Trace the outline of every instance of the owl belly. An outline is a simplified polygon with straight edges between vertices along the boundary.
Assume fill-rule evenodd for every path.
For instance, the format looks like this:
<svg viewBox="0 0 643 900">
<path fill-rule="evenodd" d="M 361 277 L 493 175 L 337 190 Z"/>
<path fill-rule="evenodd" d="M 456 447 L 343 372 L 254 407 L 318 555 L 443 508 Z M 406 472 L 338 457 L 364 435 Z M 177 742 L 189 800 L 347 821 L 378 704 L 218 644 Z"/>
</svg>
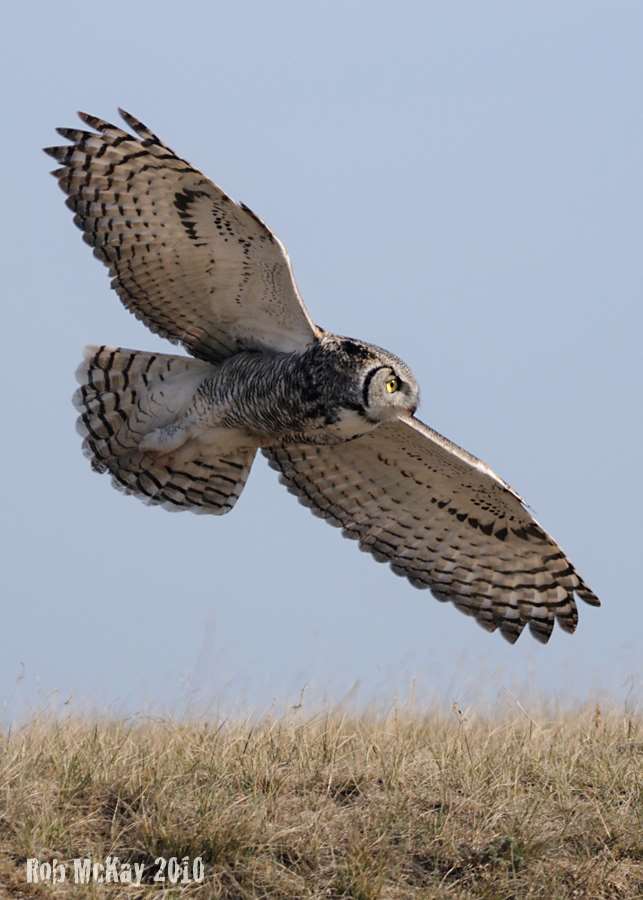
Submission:
<svg viewBox="0 0 643 900">
<path fill-rule="evenodd" d="M 197 421 L 199 431 L 212 431 L 214 440 L 220 429 L 231 429 L 237 437 L 244 434 L 258 447 L 282 446 L 297 443 L 332 445 L 349 441 L 372 430 L 378 423 L 369 420 L 346 380 L 339 377 L 331 364 L 326 367 L 309 360 L 306 354 L 262 353 L 241 352 L 220 364 L 197 390 L 190 413 Z"/>
</svg>

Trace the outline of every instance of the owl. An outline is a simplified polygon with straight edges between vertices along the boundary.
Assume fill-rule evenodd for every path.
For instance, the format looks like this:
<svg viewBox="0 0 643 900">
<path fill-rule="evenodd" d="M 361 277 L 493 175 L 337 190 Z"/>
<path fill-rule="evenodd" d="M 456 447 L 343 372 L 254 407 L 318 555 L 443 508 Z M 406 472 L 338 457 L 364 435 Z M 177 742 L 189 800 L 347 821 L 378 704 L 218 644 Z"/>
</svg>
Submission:
<svg viewBox="0 0 643 900">
<path fill-rule="evenodd" d="M 88 347 L 77 374 L 79 386 L 74 398 L 84 450 L 96 472 L 109 473 L 115 487 L 165 509 L 222 515 L 232 510 L 243 489 L 258 450 L 279 473 L 281 482 L 305 505 L 414 586 L 430 590 L 439 601 L 449 601 L 487 630 L 515 642 L 526 624 L 537 639 L 547 643 L 556 620 L 564 631 L 573 632 L 577 624 L 576 597 L 596 607 L 600 603 L 558 545 L 529 514 L 518 494 L 487 465 L 415 418 L 420 389 L 409 367 L 393 353 L 363 341 L 337 335 L 314 324 L 299 295 L 285 248 L 252 209 L 235 201 L 172 150 L 134 116 L 120 110 L 129 132 L 86 113 L 79 117 L 92 130 L 58 129 L 69 144 L 45 149 L 61 166 L 53 172 L 87 244 L 110 271 L 111 284 L 126 307 L 152 331 L 187 350 L 189 357 L 102 346 Z"/>
</svg>

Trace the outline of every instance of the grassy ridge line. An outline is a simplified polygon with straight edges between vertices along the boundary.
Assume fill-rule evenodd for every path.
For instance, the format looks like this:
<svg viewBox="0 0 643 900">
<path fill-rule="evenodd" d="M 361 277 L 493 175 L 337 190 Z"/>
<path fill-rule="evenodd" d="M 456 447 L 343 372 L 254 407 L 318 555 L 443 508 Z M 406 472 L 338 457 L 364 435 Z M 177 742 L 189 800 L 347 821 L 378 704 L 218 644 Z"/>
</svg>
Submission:
<svg viewBox="0 0 643 900">
<path fill-rule="evenodd" d="M 306 719 L 300 714 L 254 723 L 117 722 L 80 720 L 37 720 L 0 739 L 0 889 L 8 897 L 72 897 L 329 898 L 404 900 L 408 898 L 631 898 L 643 896 L 641 781 L 643 744 L 640 718 L 597 709 L 550 718 L 484 719 L 395 711 L 386 716 L 325 714 Z M 26 885 L 25 859 L 64 860 L 87 856 L 99 861 L 109 854 L 151 865 L 157 856 L 204 857 L 207 882 L 181 889 L 82 887 L 68 883 L 54 887 Z"/>
</svg>

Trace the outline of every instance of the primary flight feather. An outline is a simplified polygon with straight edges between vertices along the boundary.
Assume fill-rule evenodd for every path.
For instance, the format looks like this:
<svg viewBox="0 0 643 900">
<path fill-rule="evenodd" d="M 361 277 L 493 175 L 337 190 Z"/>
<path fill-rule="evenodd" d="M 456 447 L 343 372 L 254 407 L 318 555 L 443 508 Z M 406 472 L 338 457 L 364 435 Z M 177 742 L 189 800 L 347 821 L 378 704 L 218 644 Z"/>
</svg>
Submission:
<svg viewBox="0 0 643 900">
<path fill-rule="evenodd" d="M 594 606 L 600 603 L 554 540 L 535 521 L 513 490 L 487 466 L 414 417 L 420 394 L 413 374 L 398 357 L 374 345 L 333 334 L 314 325 L 299 295 L 284 246 L 247 206 L 237 203 L 174 152 L 134 116 L 120 112 L 135 135 L 86 113 L 79 116 L 92 130 L 57 129 L 71 144 L 45 149 L 61 166 L 54 173 L 86 241 L 109 269 L 112 285 L 127 308 L 154 332 L 184 346 L 193 358 L 108 347 L 87 347 L 75 397 L 84 449 L 96 471 L 109 472 L 116 487 L 169 509 L 221 514 L 233 509 L 259 448 L 299 500 L 417 587 L 429 588 L 439 600 L 449 601 L 491 632 L 497 629 L 513 644 L 526 624 L 535 637 L 546 643 L 556 620 L 565 631 L 574 632 L 578 620 L 576 596 Z"/>
</svg>

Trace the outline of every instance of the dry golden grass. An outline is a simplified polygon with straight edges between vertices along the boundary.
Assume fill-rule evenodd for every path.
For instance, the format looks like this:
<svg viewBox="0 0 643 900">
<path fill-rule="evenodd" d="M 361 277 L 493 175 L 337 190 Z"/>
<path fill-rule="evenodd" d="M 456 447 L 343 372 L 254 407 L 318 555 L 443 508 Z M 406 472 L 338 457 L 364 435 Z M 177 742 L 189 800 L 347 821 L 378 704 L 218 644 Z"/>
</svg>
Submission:
<svg viewBox="0 0 643 900">
<path fill-rule="evenodd" d="M 358 898 L 362 900 L 420 898 L 631 898 L 643 896 L 641 797 L 641 723 L 640 718 L 596 710 L 574 714 L 503 720 L 397 710 L 387 715 L 341 716 L 338 712 L 299 719 L 300 713 L 256 723 L 184 724 L 162 721 L 36 721 L 0 739 L 0 883 L 7 897 L 51 897 Z M 64 860 L 88 856 L 99 861 L 109 854 L 147 864 L 146 879 L 156 857 L 204 857 L 206 882 L 177 888 L 149 884 L 138 888 L 27 885 L 25 859 Z"/>
</svg>

